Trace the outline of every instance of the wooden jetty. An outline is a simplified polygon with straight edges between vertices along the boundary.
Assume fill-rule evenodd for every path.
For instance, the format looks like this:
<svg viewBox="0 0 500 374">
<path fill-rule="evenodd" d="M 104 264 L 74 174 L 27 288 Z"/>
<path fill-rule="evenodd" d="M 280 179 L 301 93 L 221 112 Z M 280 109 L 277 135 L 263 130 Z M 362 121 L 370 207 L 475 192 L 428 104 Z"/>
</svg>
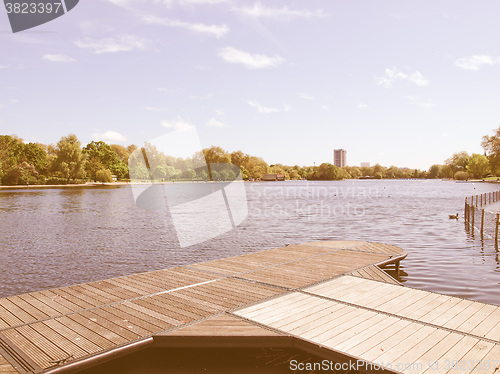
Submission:
<svg viewBox="0 0 500 374">
<path fill-rule="evenodd" d="M 406 252 L 395 246 L 377 243 L 354 241 L 323 241 L 288 246 L 219 260 L 13 296 L 0 299 L 0 373 L 72 373 L 148 347 L 294 347 L 337 362 L 356 362 L 361 372 L 445 373 L 460 365 L 465 365 L 466 372 L 493 374 L 500 364 L 500 307 L 405 287 L 380 268 L 392 263 L 398 267 Z"/>
</svg>

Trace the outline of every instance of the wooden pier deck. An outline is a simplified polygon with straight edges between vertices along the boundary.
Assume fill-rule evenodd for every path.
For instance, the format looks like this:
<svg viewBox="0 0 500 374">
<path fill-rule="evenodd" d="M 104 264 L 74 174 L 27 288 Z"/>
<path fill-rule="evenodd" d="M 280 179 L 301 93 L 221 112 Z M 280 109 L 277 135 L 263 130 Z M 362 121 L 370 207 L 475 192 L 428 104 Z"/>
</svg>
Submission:
<svg viewBox="0 0 500 374">
<path fill-rule="evenodd" d="M 358 241 L 334 242 L 313 242 L 268 250 L 225 259 L 14 296 L 0 299 L 0 373 L 71 373 L 140 348 L 156 346 L 170 347 L 293 346 L 340 359 L 358 359 L 371 363 L 392 363 L 385 371 L 402 372 L 433 372 L 427 367 L 398 367 L 402 363 L 410 363 L 442 361 L 439 372 L 444 372 L 445 360 L 477 360 L 476 365 L 466 372 L 495 373 L 494 357 L 500 357 L 500 307 L 484 304 L 404 287 L 382 270 L 379 266 L 400 262 L 407 254 L 396 246 Z M 478 365 L 487 361 L 491 363 L 490 367 L 481 371 Z"/>
</svg>

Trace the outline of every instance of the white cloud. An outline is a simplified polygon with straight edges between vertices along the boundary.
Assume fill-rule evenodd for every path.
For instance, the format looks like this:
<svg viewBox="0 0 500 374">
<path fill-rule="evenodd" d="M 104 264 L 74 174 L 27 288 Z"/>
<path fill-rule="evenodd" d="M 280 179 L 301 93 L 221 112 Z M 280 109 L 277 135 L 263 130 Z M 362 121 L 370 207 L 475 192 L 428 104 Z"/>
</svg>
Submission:
<svg viewBox="0 0 500 374">
<path fill-rule="evenodd" d="M 195 127 L 189 123 L 188 122 L 183 120 L 182 118 L 178 117 L 177 119 L 170 121 L 165 120 L 161 122 L 161 125 L 166 128 L 170 128 L 175 130 L 178 131 L 183 131 L 187 130 L 192 129 Z"/>
<path fill-rule="evenodd" d="M 225 112 L 219 109 L 215 109 L 215 113 L 219 116 L 225 116 Z"/>
<path fill-rule="evenodd" d="M 75 45 L 82 48 L 91 50 L 94 54 L 123 52 L 134 50 L 146 50 L 151 48 L 151 42 L 150 40 L 131 35 L 120 35 L 120 36 L 101 39 L 84 38 L 83 40 L 79 40 L 74 42 Z"/>
<path fill-rule="evenodd" d="M 384 71 L 385 75 L 381 77 L 375 77 L 375 79 L 379 85 L 386 87 L 391 87 L 393 83 L 397 80 L 405 80 L 415 84 L 422 87 L 429 85 L 429 81 L 418 71 L 408 74 L 399 71 L 395 67 L 391 69 L 389 67 Z"/>
<path fill-rule="evenodd" d="M 492 65 L 496 64 L 500 62 L 500 58 L 493 58 L 488 55 L 472 55 L 474 56 L 457 59 L 455 62 L 455 65 L 463 69 L 468 70 L 478 71 L 481 66 L 485 65 Z"/>
<path fill-rule="evenodd" d="M 107 142 L 125 142 L 127 141 L 126 137 L 121 134 L 117 132 L 111 131 L 107 131 L 103 133 L 93 133 L 92 136 L 93 140 L 99 141 L 100 140 Z"/>
<path fill-rule="evenodd" d="M 64 62 L 62 63 L 76 62 L 76 60 L 66 55 L 60 54 L 44 54 L 42 58 L 49 61 L 54 62 Z"/>
<path fill-rule="evenodd" d="M 302 93 L 298 95 L 303 99 L 308 100 L 314 100 L 314 97 L 308 94 Z"/>
<path fill-rule="evenodd" d="M 357 108 L 362 109 L 366 108 L 367 106 L 367 105 L 363 103 L 359 103 L 357 106 Z"/>
<path fill-rule="evenodd" d="M 206 34 L 214 36 L 217 38 L 220 38 L 226 35 L 230 31 L 229 26 L 225 25 L 207 25 L 200 23 L 190 23 L 177 20 L 172 20 L 165 18 L 160 18 L 155 16 L 149 15 L 145 15 L 141 17 L 146 23 L 151 24 L 163 25 L 171 27 L 183 28 L 194 32 Z"/>
<path fill-rule="evenodd" d="M 324 110 L 330 110 L 329 106 L 325 105 L 323 105 L 320 107 Z"/>
<path fill-rule="evenodd" d="M 256 108 L 259 113 L 269 113 L 278 112 L 279 110 L 279 109 L 271 107 L 266 107 L 254 101 L 247 101 L 248 104 L 253 107 Z"/>
<path fill-rule="evenodd" d="M 310 18 L 325 17 L 326 13 L 322 9 L 310 10 L 302 10 L 290 9 L 286 6 L 279 8 L 266 7 L 259 1 L 254 3 L 252 7 L 235 8 L 236 11 L 241 13 L 247 16 L 257 18 L 267 18 L 275 20 L 291 20 L 297 18 Z"/>
<path fill-rule="evenodd" d="M 3 108 L 3 104 L 0 104 L 0 109 Z"/>
<path fill-rule="evenodd" d="M 283 63 L 285 60 L 281 57 L 277 55 L 273 56 L 269 56 L 257 54 L 251 54 L 247 52 L 239 50 L 235 48 L 231 47 L 225 47 L 219 51 L 219 55 L 225 62 L 240 64 L 244 66 L 249 69 L 256 69 L 276 67 Z"/>
<path fill-rule="evenodd" d="M 0 69 L 6 69 L 10 67 L 7 65 L 0 65 Z"/>
<path fill-rule="evenodd" d="M 225 127 L 225 124 L 222 122 L 214 118 L 212 118 L 207 122 L 207 126 L 212 127 L 217 127 L 222 128 L 220 127 Z"/>
<path fill-rule="evenodd" d="M 292 109 L 291 105 L 287 104 L 288 103 L 283 103 L 283 110 L 286 112 L 290 111 Z"/>
</svg>

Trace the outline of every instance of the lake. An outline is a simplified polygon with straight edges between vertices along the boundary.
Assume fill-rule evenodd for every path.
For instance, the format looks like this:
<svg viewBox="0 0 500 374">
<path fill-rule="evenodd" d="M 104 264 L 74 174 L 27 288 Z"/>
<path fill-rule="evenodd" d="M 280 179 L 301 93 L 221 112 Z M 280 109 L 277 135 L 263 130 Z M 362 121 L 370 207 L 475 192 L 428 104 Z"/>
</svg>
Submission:
<svg viewBox="0 0 500 374">
<path fill-rule="evenodd" d="M 136 206 L 130 186 L 87 188 L 0 190 L 0 296 L 4 296 L 102 279 L 222 258 L 292 244 L 318 240 L 365 240 L 392 244 L 407 250 L 408 256 L 402 263 L 400 280 L 408 286 L 500 305 L 500 255 L 489 235 L 482 239 L 467 230 L 462 216 L 465 197 L 498 190 L 500 186 L 487 183 L 459 183 L 437 180 L 348 180 L 344 181 L 297 181 L 244 183 L 248 204 L 248 217 L 236 228 L 215 238 L 184 248 L 180 248 L 171 214 L 167 212 L 146 210 Z M 458 221 L 447 217 L 458 212 L 462 215 Z"/>
</svg>

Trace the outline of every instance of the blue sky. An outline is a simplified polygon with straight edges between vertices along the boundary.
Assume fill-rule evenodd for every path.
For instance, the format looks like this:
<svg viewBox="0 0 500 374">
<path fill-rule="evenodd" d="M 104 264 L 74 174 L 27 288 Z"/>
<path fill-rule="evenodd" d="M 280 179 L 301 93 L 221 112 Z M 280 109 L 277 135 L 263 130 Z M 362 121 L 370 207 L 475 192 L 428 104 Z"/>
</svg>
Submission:
<svg viewBox="0 0 500 374">
<path fill-rule="evenodd" d="M 269 163 L 308 165 L 333 162 L 333 148 L 346 148 L 348 165 L 366 162 L 426 169 L 433 163 L 441 163 L 453 153 L 463 150 L 481 153 L 480 140 L 500 125 L 500 44 L 498 40 L 500 5 L 495 1 L 484 1 L 479 5 L 471 1 L 363 1 L 299 0 L 279 1 L 198 0 L 82 0 L 71 12 L 51 22 L 30 30 L 12 34 L 4 8 L 0 11 L 0 134 L 15 134 L 30 142 L 55 143 L 68 133 L 75 133 L 84 144 L 96 139 L 126 145 L 139 144 L 174 130 L 196 126 L 202 146 L 218 145 L 230 151 L 239 150 L 262 157 Z"/>
</svg>

